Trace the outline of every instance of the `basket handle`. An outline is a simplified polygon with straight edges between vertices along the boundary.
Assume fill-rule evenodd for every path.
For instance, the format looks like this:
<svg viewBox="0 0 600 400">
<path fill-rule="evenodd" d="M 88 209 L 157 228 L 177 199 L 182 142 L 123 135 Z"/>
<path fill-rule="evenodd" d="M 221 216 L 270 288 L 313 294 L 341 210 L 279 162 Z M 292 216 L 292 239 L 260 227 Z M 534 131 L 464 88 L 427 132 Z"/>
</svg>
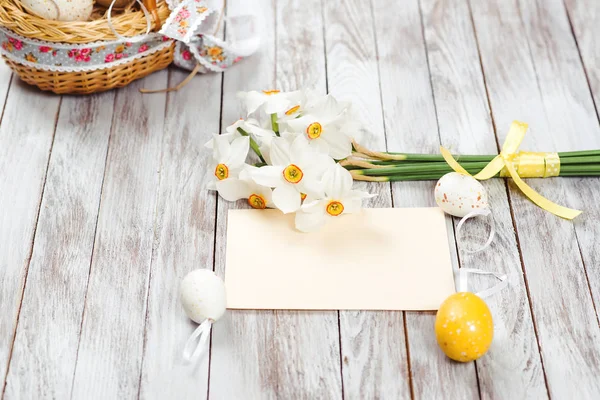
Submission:
<svg viewBox="0 0 600 400">
<path fill-rule="evenodd" d="M 152 16 L 154 20 L 154 29 L 158 29 L 161 27 L 162 23 L 159 16 L 157 8 L 157 4 L 156 0 L 143 0 L 144 5 Z"/>
</svg>

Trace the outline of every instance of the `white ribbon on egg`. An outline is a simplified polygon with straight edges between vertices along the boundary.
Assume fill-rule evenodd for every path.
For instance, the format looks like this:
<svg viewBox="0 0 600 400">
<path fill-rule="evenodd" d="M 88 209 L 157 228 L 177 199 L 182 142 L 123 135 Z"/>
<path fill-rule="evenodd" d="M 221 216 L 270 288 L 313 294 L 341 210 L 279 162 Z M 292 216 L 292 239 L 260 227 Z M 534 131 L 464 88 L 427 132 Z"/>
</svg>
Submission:
<svg viewBox="0 0 600 400">
<path fill-rule="evenodd" d="M 183 352 L 183 358 L 185 362 L 193 363 L 201 357 L 208 349 L 207 343 L 211 335 L 212 326 L 215 321 L 211 319 L 207 319 L 197 327 L 186 342 Z"/>
<path fill-rule="evenodd" d="M 499 274 L 494 272 L 486 271 L 480 269 L 470 268 L 459 268 L 459 277 L 458 292 L 469 292 L 468 283 L 468 278 L 469 274 L 484 275 L 488 275 L 497 278 L 500 282 L 493 286 L 484 290 L 474 293 L 478 296 L 482 298 L 488 297 L 504 289 L 508 284 L 508 274 Z"/>
<path fill-rule="evenodd" d="M 459 235 L 464 223 L 469 219 L 474 217 L 481 216 L 487 217 L 492 215 L 491 211 L 488 207 L 483 209 L 477 209 L 469 213 L 462 218 L 457 225 L 455 234 L 457 243 L 461 244 L 460 235 Z M 490 246 L 495 236 L 495 223 L 493 218 L 491 218 L 490 221 L 491 226 L 489 235 L 487 240 L 483 246 L 479 248 L 474 250 L 470 250 L 465 248 L 463 250 L 471 254 L 479 252 L 484 250 Z"/>
</svg>

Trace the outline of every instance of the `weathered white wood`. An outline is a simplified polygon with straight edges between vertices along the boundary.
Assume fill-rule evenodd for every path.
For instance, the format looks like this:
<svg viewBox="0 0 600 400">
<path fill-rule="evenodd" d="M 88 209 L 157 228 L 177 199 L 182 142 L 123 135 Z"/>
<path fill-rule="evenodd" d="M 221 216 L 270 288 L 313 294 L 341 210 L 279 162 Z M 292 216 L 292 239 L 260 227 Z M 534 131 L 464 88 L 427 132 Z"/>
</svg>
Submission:
<svg viewBox="0 0 600 400">
<path fill-rule="evenodd" d="M 337 312 L 259 311 L 229 311 L 213 328 L 209 397 L 217 399 L 252 398 L 320 398 L 333 399 L 342 397 L 339 345 Z M 274 88 L 289 90 L 300 88 L 312 88 L 321 92 L 325 91 L 324 57 L 320 1 L 263 2 L 256 6 L 262 8 L 265 28 L 262 51 L 225 74 L 223 97 L 223 126 L 229 125 L 242 115 L 235 93 L 240 90 L 258 90 Z M 219 198 L 218 203 L 215 266 L 217 273 L 223 277 L 225 270 L 226 226 L 228 209 L 248 206 L 243 201 L 232 205 Z M 242 1 L 230 2 L 228 9 L 230 14 L 242 6 Z"/>
<path fill-rule="evenodd" d="M 12 73 L 9 67 L 4 63 L 0 63 L 0 105 L 1 105 L 0 109 L 4 110 L 4 107 L 8 92 L 11 85 L 12 79 Z"/>
<path fill-rule="evenodd" d="M 0 302 L 3 311 L 0 315 L 0 376 L 4 385 L 14 340 L 17 319 L 20 311 L 23 292 L 31 255 L 32 246 L 53 138 L 56 118 L 60 105 L 60 96 L 48 97 L 20 82 L 13 82 L 4 107 L 4 97 L 0 96 L 0 108 L 4 110 L 0 132 Z M 2 75 L 2 83 L 0 87 L 8 87 L 6 80 L 9 76 L 4 68 Z"/>
<path fill-rule="evenodd" d="M 518 119 L 528 122 L 531 128 L 521 148 L 543 151 L 562 151 L 600 148 L 600 134 L 592 100 L 562 2 L 553 0 L 544 2 L 509 2 L 496 0 L 485 3 L 471 2 L 491 104 L 499 141 L 503 141 L 511 119 Z M 591 218 L 598 215 L 598 203 L 583 196 L 590 191 L 598 193 L 598 179 L 553 178 L 548 180 L 528 180 L 532 187 L 549 198 L 567 206 L 580 207 L 587 211 L 574 222 L 563 220 L 540 209 L 527 200 L 511 183 L 510 192 L 534 316 L 550 395 L 556 398 L 595 398 L 600 390 L 600 334 L 577 239 L 589 233 L 579 227 L 596 223 Z"/>
<path fill-rule="evenodd" d="M 80 98 L 67 96 L 63 99 L 53 144 L 29 269 L 6 387 L 6 398 L 70 398 L 81 324 L 83 307 L 94 239 L 107 149 L 112 117 L 114 92 Z"/>
<path fill-rule="evenodd" d="M 114 105 L 116 118 L 113 125 L 108 153 L 95 241 L 84 309 L 83 320 L 73 387 L 73 398 L 133 398 L 138 396 L 142 357 L 148 283 L 152 252 L 157 187 L 159 178 L 160 152 L 163 131 L 166 94 L 144 95 L 137 90 L 143 87 L 154 89 L 164 88 L 167 84 L 167 71 L 162 71 L 135 83 L 116 93 Z"/>
<path fill-rule="evenodd" d="M 463 247 L 472 248 L 483 242 L 489 229 L 488 222 L 475 220 L 467 224 L 461 235 L 466 238 L 459 250 L 461 267 L 478 268 L 512 274 L 509 288 L 486 300 L 492 312 L 495 328 L 493 344 L 487 355 L 477 361 L 479 390 L 483 398 L 522 398 L 528 396 L 542 398 L 547 396 L 545 382 L 527 294 L 525 287 L 505 183 L 500 180 L 491 180 L 484 183 L 489 195 L 497 235 L 492 246 L 484 252 L 469 254 Z M 432 81 L 442 144 L 459 154 L 495 154 L 498 150 L 493 129 L 479 57 L 467 1 L 426 1 L 422 2 L 423 15 Z M 470 290 L 478 291 L 497 283 L 494 279 L 473 277 Z M 456 365 L 445 359 L 450 366 Z"/>
<path fill-rule="evenodd" d="M 597 22 L 600 17 L 600 2 L 594 1 L 582 1 L 576 2 L 567 0 L 566 4 L 570 19 L 589 84 L 595 100 L 596 113 L 598 113 L 598 106 L 600 102 L 600 71 L 598 67 L 600 63 L 600 43 L 597 39 L 600 35 L 600 26 Z M 600 265 L 600 248 L 597 244 L 600 240 L 600 226 L 596 223 L 600 218 L 600 207 L 594 207 L 594 198 L 598 198 L 599 186 L 597 182 L 589 186 L 589 178 L 576 183 L 580 196 L 576 200 L 577 206 L 585 210 L 587 217 L 578 221 L 575 225 L 577 237 L 588 277 L 588 282 L 591 288 L 595 304 L 596 313 L 598 317 L 600 302 L 600 268 L 595 267 Z M 592 148 L 590 143 L 586 148 Z"/>
<path fill-rule="evenodd" d="M 385 128 L 388 148 L 393 151 L 414 152 L 436 152 L 439 147 L 439 139 L 422 28 L 418 0 L 400 3 L 387 1 L 374 4 L 374 13 L 381 80 L 381 90 Z M 410 366 L 411 389 L 415 398 L 465 398 L 477 395 L 477 382 L 473 365 L 451 365 L 437 347 L 433 327 L 435 317 L 434 313 L 423 313 L 407 312 L 405 318 Z M 433 182 L 403 182 L 393 184 L 393 199 L 395 207 L 405 207 L 434 206 L 432 192 Z M 431 381 L 444 381 L 444 385 L 431 385 Z"/>
<path fill-rule="evenodd" d="M 194 79 L 184 88 L 168 96 L 162 155 L 159 193 L 154 252 L 152 264 L 148 308 L 147 327 L 140 397 L 145 399 L 156 398 L 198 399 L 207 397 L 209 357 L 205 357 L 195 365 L 183 362 L 182 353 L 186 341 L 196 327 L 187 317 L 182 308 L 179 298 L 179 288 L 181 281 L 189 271 L 200 268 L 213 269 L 216 197 L 215 193 L 206 190 L 207 178 L 207 169 L 211 161 L 211 153 L 203 146 L 219 128 L 222 74 L 210 74 Z M 188 72 L 173 70 L 171 74 L 171 84 L 182 81 Z"/>
<path fill-rule="evenodd" d="M 377 150 L 386 149 L 386 144 L 383 123 L 377 55 L 377 37 L 375 33 L 373 17 L 368 4 L 358 1 L 324 2 L 329 91 L 339 99 L 352 102 L 355 110 L 363 121 L 369 134 L 362 139 L 363 145 Z M 343 360 L 342 367 L 345 398 L 353 399 L 366 398 L 410 398 L 409 369 L 406 351 L 404 319 L 402 312 L 366 312 L 340 311 L 340 341 Z M 390 184 L 355 184 L 379 195 L 364 206 L 370 207 L 392 207 Z"/>
</svg>

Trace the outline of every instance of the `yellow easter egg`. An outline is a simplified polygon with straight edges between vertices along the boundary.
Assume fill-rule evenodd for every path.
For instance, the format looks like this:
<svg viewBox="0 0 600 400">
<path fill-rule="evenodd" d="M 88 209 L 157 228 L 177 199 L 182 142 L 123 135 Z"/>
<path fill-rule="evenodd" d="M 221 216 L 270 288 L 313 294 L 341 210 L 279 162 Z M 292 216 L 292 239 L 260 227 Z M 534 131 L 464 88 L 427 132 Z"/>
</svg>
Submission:
<svg viewBox="0 0 600 400">
<path fill-rule="evenodd" d="M 467 292 L 461 292 L 452 295 L 443 302 L 436 315 L 435 330 L 438 344 L 444 353 L 450 358 L 456 361 L 465 362 L 476 360 L 486 353 L 493 339 L 493 322 L 490 310 L 484 301 L 477 295 Z"/>
</svg>

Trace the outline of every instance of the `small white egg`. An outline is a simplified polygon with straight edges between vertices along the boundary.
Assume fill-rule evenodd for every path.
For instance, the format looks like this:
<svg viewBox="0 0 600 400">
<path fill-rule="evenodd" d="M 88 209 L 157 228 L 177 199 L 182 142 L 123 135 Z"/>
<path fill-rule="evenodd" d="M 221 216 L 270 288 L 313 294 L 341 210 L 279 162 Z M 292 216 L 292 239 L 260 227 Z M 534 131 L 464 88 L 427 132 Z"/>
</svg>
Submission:
<svg viewBox="0 0 600 400">
<path fill-rule="evenodd" d="M 202 323 L 206 319 L 218 320 L 225 312 L 226 308 L 226 295 L 224 283 L 213 271 L 205 269 L 198 269 L 189 273 L 182 281 L 180 291 L 180 298 L 184 309 L 189 318 L 198 323 Z"/>
<path fill-rule="evenodd" d="M 93 9 L 94 0 L 21 0 L 24 7 L 30 11 L 43 18 L 52 20 L 69 21 L 86 21 L 90 19 Z"/>
<path fill-rule="evenodd" d="M 437 183 L 435 189 L 435 199 L 437 204 L 444 212 L 457 217 L 462 217 L 475 210 L 481 210 L 489 207 L 487 193 L 482 184 L 473 177 L 455 172 L 451 172 L 443 176 Z"/>
</svg>

